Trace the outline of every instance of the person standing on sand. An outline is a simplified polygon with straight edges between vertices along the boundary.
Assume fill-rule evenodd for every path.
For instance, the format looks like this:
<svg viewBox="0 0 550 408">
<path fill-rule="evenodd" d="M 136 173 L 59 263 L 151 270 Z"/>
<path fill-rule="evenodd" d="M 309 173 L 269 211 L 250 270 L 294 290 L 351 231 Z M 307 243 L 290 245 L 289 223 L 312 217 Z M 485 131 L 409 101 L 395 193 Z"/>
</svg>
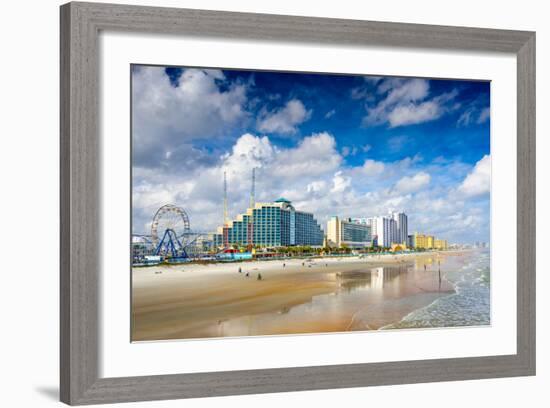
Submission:
<svg viewBox="0 0 550 408">
<path fill-rule="evenodd" d="M 283 262 L 283 268 L 287 267 L 286 266 L 285 262 L 284 264 Z"/>
<path fill-rule="evenodd" d="M 242 273 L 242 269 L 240 266 L 238 269 L 239 274 L 240 273 Z"/>
<path fill-rule="evenodd" d="M 261 273 L 258 273 L 257 281 L 258 280 L 262 280 L 262 278 Z"/>
</svg>

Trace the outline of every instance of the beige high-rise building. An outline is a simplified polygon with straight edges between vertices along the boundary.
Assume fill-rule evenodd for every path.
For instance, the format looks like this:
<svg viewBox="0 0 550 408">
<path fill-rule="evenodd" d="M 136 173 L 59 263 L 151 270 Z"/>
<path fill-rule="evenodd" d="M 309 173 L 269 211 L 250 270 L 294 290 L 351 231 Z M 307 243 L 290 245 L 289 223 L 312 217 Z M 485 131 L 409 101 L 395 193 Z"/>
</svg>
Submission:
<svg viewBox="0 0 550 408">
<path fill-rule="evenodd" d="M 369 225 L 353 221 L 349 218 L 345 219 L 341 219 L 334 215 L 327 223 L 327 242 L 329 246 L 341 247 L 344 245 L 349 247 L 360 248 L 372 246 L 372 239 L 371 226 Z"/>
<path fill-rule="evenodd" d="M 340 231 L 340 224 L 338 216 L 332 216 L 327 223 L 327 245 L 332 246 L 340 247 L 341 238 Z"/>
</svg>

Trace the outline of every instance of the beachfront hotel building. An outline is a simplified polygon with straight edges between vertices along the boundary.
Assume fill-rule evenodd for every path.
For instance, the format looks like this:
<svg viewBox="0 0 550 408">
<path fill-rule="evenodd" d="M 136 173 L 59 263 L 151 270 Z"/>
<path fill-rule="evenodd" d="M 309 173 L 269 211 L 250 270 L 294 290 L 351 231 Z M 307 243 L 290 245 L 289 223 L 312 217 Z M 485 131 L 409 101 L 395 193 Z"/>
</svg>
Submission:
<svg viewBox="0 0 550 408">
<path fill-rule="evenodd" d="M 396 222 L 392 217 L 378 216 L 379 217 L 357 218 L 353 219 L 354 222 L 367 225 L 371 227 L 371 232 L 373 240 L 378 247 L 390 247 L 397 235 L 397 227 Z"/>
<path fill-rule="evenodd" d="M 415 232 L 413 235 L 409 236 L 409 246 L 413 248 L 420 249 L 432 249 L 434 245 L 434 236 L 424 234 L 420 234 Z"/>
<path fill-rule="evenodd" d="M 395 219 L 383 216 L 374 217 L 370 220 L 374 233 L 378 237 L 377 242 L 379 247 L 390 247 L 394 238 L 396 234 L 397 229 Z"/>
<path fill-rule="evenodd" d="M 406 245 L 408 234 L 408 218 L 406 214 L 402 212 L 394 212 L 390 215 L 395 221 L 395 235 L 392 240 L 392 243 L 398 243 L 396 244 Z"/>
<path fill-rule="evenodd" d="M 359 218 L 352 219 L 352 221 L 370 226 L 373 240 L 378 247 L 391 247 L 392 244 L 407 245 L 408 229 L 408 216 L 403 212 L 393 212 L 386 216 Z"/>
<path fill-rule="evenodd" d="M 341 219 L 334 215 L 327 223 L 327 237 L 328 245 L 339 247 L 346 246 L 354 248 L 362 248 L 372 246 L 372 239 L 371 226 L 349 218 Z"/>
<path fill-rule="evenodd" d="M 434 249 L 444 250 L 448 249 L 448 244 L 447 240 L 441 239 L 434 239 Z"/>
<path fill-rule="evenodd" d="M 290 201 L 282 198 L 270 203 L 256 203 L 244 213 L 239 215 L 233 220 L 218 228 L 217 234 L 213 237 L 218 247 L 228 247 L 233 245 L 244 246 L 276 247 L 287 246 L 322 246 L 324 238 L 324 233 L 312 213 L 305 212 L 296 210 Z"/>
<path fill-rule="evenodd" d="M 421 249 L 433 249 L 444 250 L 448 249 L 448 244 L 447 240 L 441 239 L 436 239 L 434 236 L 425 234 L 413 233 L 415 234 L 409 235 L 407 245 L 412 248 Z"/>
</svg>

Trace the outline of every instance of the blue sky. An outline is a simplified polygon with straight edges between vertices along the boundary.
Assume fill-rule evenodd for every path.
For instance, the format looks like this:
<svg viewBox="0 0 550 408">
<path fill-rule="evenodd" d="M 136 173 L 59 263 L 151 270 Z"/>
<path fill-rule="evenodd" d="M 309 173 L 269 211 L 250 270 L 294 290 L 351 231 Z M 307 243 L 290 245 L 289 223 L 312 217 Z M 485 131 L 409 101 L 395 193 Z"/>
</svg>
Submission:
<svg viewBox="0 0 550 408">
<path fill-rule="evenodd" d="M 233 217 L 245 209 L 249 198 L 251 169 L 257 168 L 256 196 L 258 201 L 270 201 L 282 195 L 292 200 L 297 208 L 313 212 L 323 227 L 331 215 L 356 217 L 382 215 L 392 210 L 401 210 L 409 214 L 409 230 L 434 234 L 453 242 L 489 241 L 490 135 L 490 82 L 387 77 L 267 72 L 209 69 L 132 66 L 133 182 L 133 227 L 135 233 L 147 233 L 154 210 L 163 204 L 173 203 L 187 209 L 194 230 L 213 231 L 222 221 L 222 194 L 223 170 L 228 173 L 230 213 Z"/>
</svg>

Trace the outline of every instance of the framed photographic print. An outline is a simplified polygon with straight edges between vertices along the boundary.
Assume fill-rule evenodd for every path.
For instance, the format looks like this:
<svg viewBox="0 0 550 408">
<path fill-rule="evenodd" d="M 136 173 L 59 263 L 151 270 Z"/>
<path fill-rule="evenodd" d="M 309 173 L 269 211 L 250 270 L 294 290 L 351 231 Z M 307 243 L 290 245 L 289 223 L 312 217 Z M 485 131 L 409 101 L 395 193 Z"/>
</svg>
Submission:
<svg viewBox="0 0 550 408">
<path fill-rule="evenodd" d="M 69 405 L 228 395 L 528 375 L 535 374 L 535 34 L 527 32 L 87 3 L 70 3 L 61 7 L 61 399 Z"/>
</svg>

